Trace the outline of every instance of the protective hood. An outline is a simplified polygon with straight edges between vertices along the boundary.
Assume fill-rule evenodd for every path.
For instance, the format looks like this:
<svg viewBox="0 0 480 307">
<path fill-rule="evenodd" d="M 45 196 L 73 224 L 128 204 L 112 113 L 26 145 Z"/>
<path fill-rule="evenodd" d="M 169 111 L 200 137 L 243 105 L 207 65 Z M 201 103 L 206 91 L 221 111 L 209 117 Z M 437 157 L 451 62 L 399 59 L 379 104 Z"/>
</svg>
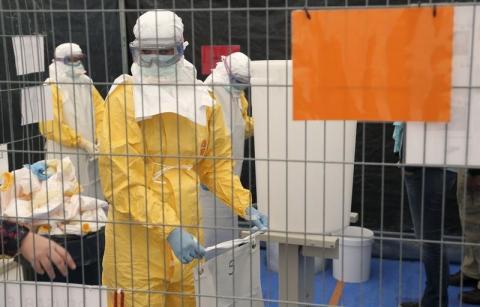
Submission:
<svg viewBox="0 0 480 307">
<path fill-rule="evenodd" d="M 93 84 L 91 79 L 84 72 L 72 75 L 68 71 L 73 68 L 58 61 L 54 61 L 49 66 L 49 78 L 44 82 L 50 84 L 54 84 L 58 87 L 63 107 L 63 113 L 62 115 L 64 123 L 77 130 L 75 132 L 93 143 L 94 127 L 94 120 L 92 100 L 92 88 Z"/>
<path fill-rule="evenodd" d="M 84 75 L 86 72 L 83 65 L 80 61 L 74 64 L 67 64 L 62 60 L 67 57 L 74 56 L 83 55 L 82 51 L 79 45 L 74 43 L 64 43 L 57 46 L 54 53 L 54 59 L 52 59 L 52 63 L 49 67 L 49 76 L 51 80 L 55 80 L 57 82 L 73 82 L 74 79 L 77 83 L 77 79 L 81 79 L 81 75 Z"/>
<path fill-rule="evenodd" d="M 215 68 L 213 69 L 211 74 L 204 81 L 205 85 L 210 86 L 215 84 L 216 85 L 228 85 L 230 82 L 228 74 L 224 65 L 222 61 L 217 63 Z"/>
<path fill-rule="evenodd" d="M 226 125 L 227 131 L 230 135 L 235 134 L 232 141 L 240 140 L 239 142 L 244 142 L 244 130 L 245 124 L 242 115 L 241 95 L 243 91 L 230 86 L 230 80 L 226 69 L 222 60 L 222 62 L 217 63 L 216 67 L 206 79 L 204 83 L 209 87 L 210 91 L 214 93 L 215 98 L 217 102 L 221 103 Z"/>
<path fill-rule="evenodd" d="M 171 11 L 165 10 L 152 10 L 141 15 L 137 20 L 133 30 L 134 35 L 136 39 L 134 42 L 138 46 L 155 44 L 159 46 L 169 46 L 174 45 L 177 43 L 183 42 L 183 36 L 184 26 L 181 18 Z"/>
<path fill-rule="evenodd" d="M 217 63 L 211 74 L 205 79 L 205 84 L 209 86 L 216 85 L 223 86 L 227 92 L 231 93 L 232 97 L 239 98 L 243 90 L 232 85 L 232 78 L 245 82 L 249 83 L 250 77 L 249 69 L 250 61 L 248 57 L 244 54 L 240 52 L 236 52 L 226 57 L 222 56 L 221 61 Z"/>
<path fill-rule="evenodd" d="M 250 60 L 248 56 L 240 52 L 236 52 L 231 54 L 226 57 L 222 57 L 223 66 L 227 66 L 227 73 L 229 70 L 231 77 L 246 83 L 250 83 Z"/>
</svg>

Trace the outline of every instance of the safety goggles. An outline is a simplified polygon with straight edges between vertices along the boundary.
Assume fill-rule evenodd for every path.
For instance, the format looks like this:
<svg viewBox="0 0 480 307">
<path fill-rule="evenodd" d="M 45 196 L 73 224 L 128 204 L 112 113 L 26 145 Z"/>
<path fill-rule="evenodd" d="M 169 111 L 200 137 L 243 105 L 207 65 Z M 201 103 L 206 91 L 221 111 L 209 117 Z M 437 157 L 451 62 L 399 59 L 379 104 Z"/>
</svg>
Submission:
<svg viewBox="0 0 480 307">
<path fill-rule="evenodd" d="M 86 58 L 86 55 L 84 54 L 76 54 L 74 55 L 66 56 L 62 58 L 55 58 L 55 61 L 59 61 L 62 62 L 67 65 L 71 65 L 80 63 L 80 62 Z"/>
<path fill-rule="evenodd" d="M 140 42 L 136 40 L 129 44 L 132 56 L 134 62 L 143 67 L 151 67 L 152 64 L 155 64 L 159 67 L 165 67 L 173 65 L 179 61 L 184 54 L 183 42 L 179 42 L 175 44 L 170 44 L 162 45 L 145 42 L 146 41 Z"/>
</svg>

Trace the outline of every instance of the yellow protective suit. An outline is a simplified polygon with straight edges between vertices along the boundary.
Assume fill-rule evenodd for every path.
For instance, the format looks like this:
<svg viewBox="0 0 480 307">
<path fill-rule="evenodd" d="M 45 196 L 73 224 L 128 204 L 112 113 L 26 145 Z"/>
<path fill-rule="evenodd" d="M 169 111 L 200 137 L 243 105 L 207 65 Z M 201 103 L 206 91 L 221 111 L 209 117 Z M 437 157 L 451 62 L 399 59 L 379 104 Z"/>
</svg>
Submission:
<svg viewBox="0 0 480 307">
<path fill-rule="evenodd" d="M 245 96 L 244 91 L 240 96 L 242 112 L 242 116 L 245 124 L 245 139 L 252 137 L 254 132 L 254 119 L 248 115 L 248 108 L 249 104 L 248 101 Z"/>
<path fill-rule="evenodd" d="M 102 124 L 104 107 L 104 100 L 93 85 L 91 86 L 91 95 L 87 94 L 82 96 L 84 101 L 74 101 L 72 96 L 65 107 L 64 95 L 56 83 L 52 82 L 50 86 L 52 95 L 53 113 L 53 120 L 42 122 L 39 123 L 40 132 L 47 140 L 46 144 L 47 152 L 47 159 L 62 159 L 66 156 L 69 156 L 75 168 L 77 177 L 81 186 L 83 195 L 99 198 L 103 198 L 99 180 L 97 161 L 91 159 L 79 145 L 84 138 L 90 142 L 95 143 L 94 134 L 98 140 Z M 89 115 L 90 109 L 82 110 L 82 107 L 90 108 L 90 100 L 93 104 L 93 112 Z M 94 117 L 94 129 L 93 131 L 91 121 Z M 77 91 L 84 90 L 77 87 Z"/>
<path fill-rule="evenodd" d="M 59 94 L 59 90 L 57 84 L 50 84 L 51 89 L 53 108 L 53 120 L 42 122 L 39 123 L 40 133 L 47 139 L 61 144 L 66 147 L 77 147 L 82 135 L 77 134 L 74 127 L 70 127 L 64 120 L 62 96 Z M 95 118 L 95 130 L 98 139 L 100 128 L 102 127 L 102 123 L 104 107 L 104 100 L 96 89 L 96 88 L 92 86 L 92 98 L 94 106 Z"/>
<path fill-rule="evenodd" d="M 166 239 L 174 228 L 182 226 L 202 242 L 202 232 L 199 228 L 201 216 L 198 201 L 198 184 L 203 183 L 225 203 L 233 207 L 236 214 L 243 216 L 247 207 L 251 204 L 251 193 L 243 188 L 238 177 L 233 175 L 233 163 L 231 159 L 230 141 L 226 133 L 223 114 L 219 103 L 207 108 L 207 126 L 201 126 L 175 113 L 163 113 L 142 121 L 135 120 L 133 86 L 129 80 L 114 89 L 107 98 L 100 144 L 100 173 L 104 193 L 111 206 L 109 212 L 109 222 L 106 227 L 106 244 L 103 262 L 103 283 L 110 288 L 121 288 L 125 290 L 125 306 L 195 306 L 193 271 L 198 262 L 183 265 L 177 260 Z"/>
</svg>

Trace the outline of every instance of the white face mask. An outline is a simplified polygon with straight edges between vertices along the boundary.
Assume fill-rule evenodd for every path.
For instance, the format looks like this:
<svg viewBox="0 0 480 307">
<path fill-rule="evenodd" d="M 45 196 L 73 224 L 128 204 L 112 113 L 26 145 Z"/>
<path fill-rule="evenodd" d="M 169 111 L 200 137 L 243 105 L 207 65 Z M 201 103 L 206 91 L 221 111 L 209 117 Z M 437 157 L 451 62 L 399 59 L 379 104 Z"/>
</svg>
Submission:
<svg viewBox="0 0 480 307">
<path fill-rule="evenodd" d="M 241 88 L 231 85 L 226 85 L 228 86 L 224 86 L 224 87 L 226 91 L 231 93 L 233 97 L 237 97 L 241 95 L 241 94 L 244 90 L 245 89 Z"/>
<path fill-rule="evenodd" d="M 79 60 L 77 63 L 70 65 L 66 65 L 66 69 L 65 73 L 67 76 L 74 77 L 81 75 L 86 73 L 86 72 L 83 65 Z"/>
<path fill-rule="evenodd" d="M 159 63 L 167 63 L 171 62 L 174 55 L 140 55 L 141 58 L 141 62 L 146 63 L 150 63 L 150 66 L 139 66 L 141 74 L 146 77 L 171 78 L 175 78 L 176 68 L 177 70 L 177 65 L 173 64 L 166 66 L 159 66 L 158 62 Z"/>
</svg>

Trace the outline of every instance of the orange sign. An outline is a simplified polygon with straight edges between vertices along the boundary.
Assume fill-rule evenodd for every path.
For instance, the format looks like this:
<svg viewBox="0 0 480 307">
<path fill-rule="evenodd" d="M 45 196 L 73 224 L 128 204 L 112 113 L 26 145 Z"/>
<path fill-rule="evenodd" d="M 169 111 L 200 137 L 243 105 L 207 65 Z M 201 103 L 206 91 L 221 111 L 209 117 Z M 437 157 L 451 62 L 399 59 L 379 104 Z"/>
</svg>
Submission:
<svg viewBox="0 0 480 307">
<path fill-rule="evenodd" d="M 434 8 L 352 9 L 309 11 L 310 20 L 304 10 L 292 12 L 292 39 L 294 120 L 366 120 L 389 121 L 448 121 L 450 116 L 453 30 L 453 7 L 446 6 Z"/>
</svg>

